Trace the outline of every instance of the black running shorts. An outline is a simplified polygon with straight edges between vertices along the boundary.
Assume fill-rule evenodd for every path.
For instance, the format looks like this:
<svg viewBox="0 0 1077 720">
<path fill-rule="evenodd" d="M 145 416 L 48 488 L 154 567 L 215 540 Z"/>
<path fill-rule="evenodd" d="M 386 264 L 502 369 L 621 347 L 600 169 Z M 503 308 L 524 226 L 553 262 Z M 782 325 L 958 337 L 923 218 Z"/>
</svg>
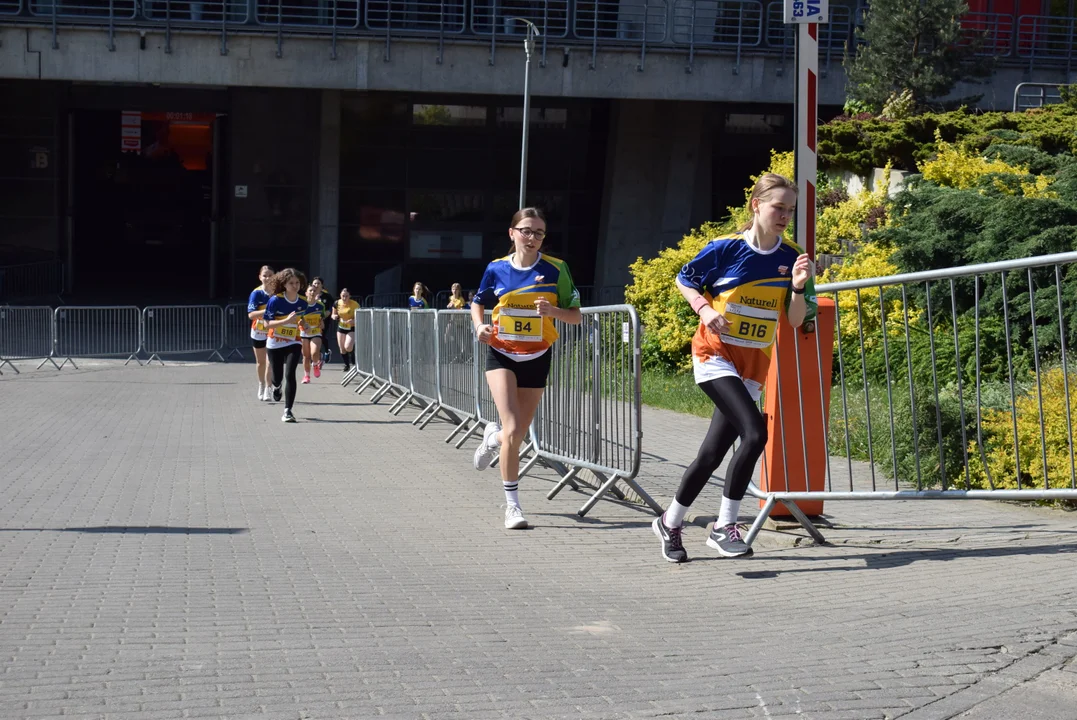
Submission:
<svg viewBox="0 0 1077 720">
<path fill-rule="evenodd" d="M 253 348 L 266 348 L 267 344 L 267 339 L 260 339 L 262 340 L 252 338 L 251 342 Z"/>
<path fill-rule="evenodd" d="M 508 370 L 516 376 L 517 388 L 545 388 L 551 365 L 552 347 L 540 356 L 531 360 L 517 361 L 487 346 L 486 371 L 502 369 Z"/>
</svg>

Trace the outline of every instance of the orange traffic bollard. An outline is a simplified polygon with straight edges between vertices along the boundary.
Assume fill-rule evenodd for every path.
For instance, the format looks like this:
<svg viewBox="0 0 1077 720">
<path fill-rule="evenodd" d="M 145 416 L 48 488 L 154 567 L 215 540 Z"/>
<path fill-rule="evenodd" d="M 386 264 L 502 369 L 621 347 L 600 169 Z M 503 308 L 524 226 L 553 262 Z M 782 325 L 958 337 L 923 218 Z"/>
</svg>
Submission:
<svg viewBox="0 0 1077 720">
<path fill-rule="evenodd" d="M 767 417 L 768 441 L 760 470 L 759 487 L 766 492 L 822 491 L 826 489 L 827 458 L 825 437 L 829 414 L 835 321 L 835 302 L 828 298 L 818 298 L 818 317 L 795 329 L 785 322 L 779 324 L 765 391 L 765 412 Z M 809 517 L 823 514 L 823 501 L 800 501 L 797 506 Z M 789 512 L 779 502 L 771 511 L 771 516 L 788 516 Z"/>
</svg>

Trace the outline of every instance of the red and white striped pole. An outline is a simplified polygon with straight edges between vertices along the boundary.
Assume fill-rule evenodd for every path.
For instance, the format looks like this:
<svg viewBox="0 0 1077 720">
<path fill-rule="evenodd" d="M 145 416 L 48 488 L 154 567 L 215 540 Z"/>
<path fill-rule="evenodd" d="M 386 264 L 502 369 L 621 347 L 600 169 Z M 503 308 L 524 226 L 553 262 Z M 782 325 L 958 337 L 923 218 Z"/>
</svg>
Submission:
<svg viewBox="0 0 1077 720">
<path fill-rule="evenodd" d="M 797 206 L 796 229 L 798 243 L 814 260 L 815 249 L 817 162 L 818 73 L 818 24 L 828 21 L 828 0 L 784 0 L 785 22 L 797 24 L 796 81 L 796 96 L 795 103 L 796 117 L 795 179 L 802 193 Z"/>
<path fill-rule="evenodd" d="M 811 258 L 815 260 L 816 219 L 818 74 L 818 23 L 803 23 L 797 28 L 798 36 L 797 109 L 797 139 L 795 167 L 796 181 L 801 191 L 801 199 L 797 206 L 796 230 L 799 244 Z"/>
</svg>

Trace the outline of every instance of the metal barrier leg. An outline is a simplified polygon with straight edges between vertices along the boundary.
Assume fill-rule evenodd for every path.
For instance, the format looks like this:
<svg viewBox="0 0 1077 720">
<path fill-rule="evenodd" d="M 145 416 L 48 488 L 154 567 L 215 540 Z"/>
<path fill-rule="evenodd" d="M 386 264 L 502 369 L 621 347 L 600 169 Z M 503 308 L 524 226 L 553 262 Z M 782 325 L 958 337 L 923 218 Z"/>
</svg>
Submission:
<svg viewBox="0 0 1077 720">
<path fill-rule="evenodd" d="M 381 398 L 385 395 L 390 391 L 392 387 L 390 383 L 386 383 L 372 396 L 371 401 L 373 404 L 377 404 Z"/>
<path fill-rule="evenodd" d="M 664 508 L 646 493 L 638 483 L 634 479 L 622 478 L 622 481 L 629 485 L 632 489 L 658 516 L 664 512 Z"/>
<path fill-rule="evenodd" d="M 780 500 L 782 503 L 818 544 L 826 544 L 825 538 L 814 524 L 810 521 L 805 513 L 792 500 Z"/>
<path fill-rule="evenodd" d="M 573 480 L 581 468 L 577 467 L 572 467 L 560 480 L 547 495 L 547 500 L 552 500 L 566 485 L 570 485 L 575 490 L 579 491 L 579 485 Z"/>
<path fill-rule="evenodd" d="M 234 355 L 238 355 L 241 361 L 244 359 L 242 353 L 239 348 L 232 348 L 228 355 L 224 359 L 225 363 Z"/>
<path fill-rule="evenodd" d="M 162 359 L 154 352 L 149 358 L 146 363 L 146 365 L 151 365 L 155 358 L 162 366 L 165 366 Z M 129 363 L 130 359 L 136 359 L 137 362 L 138 360 L 136 356 L 132 355 L 125 364 Z M 142 366 L 142 364 L 139 360 L 139 365 Z"/>
<path fill-rule="evenodd" d="M 225 362 L 224 358 L 218 350 L 213 350 L 207 361 L 212 360 L 216 356 L 221 362 Z"/>
<path fill-rule="evenodd" d="M 750 547 L 773 509 L 776 502 L 775 496 L 771 494 L 766 496 L 766 500 L 764 505 L 744 540 L 746 544 Z"/>
<path fill-rule="evenodd" d="M 358 376 L 359 372 L 357 368 L 353 368 L 348 371 L 343 378 L 340 383 L 342 387 L 346 387 L 354 378 Z"/>
<path fill-rule="evenodd" d="M 432 418 L 437 412 L 440 407 L 440 403 L 433 401 L 429 405 L 425 406 L 411 423 L 413 425 L 419 424 L 426 416 L 427 411 L 432 410 L 429 417 Z M 421 426 L 425 428 L 425 423 Z"/>
<path fill-rule="evenodd" d="M 17 374 L 21 374 L 17 367 L 10 361 L 6 359 L 0 358 L 0 368 L 6 365 L 10 366 Z M 40 368 L 42 364 L 43 365 L 45 361 L 42 361 L 41 365 L 37 366 Z M 48 360 L 48 358 L 45 359 Z"/>
<path fill-rule="evenodd" d="M 448 410 L 439 403 L 437 403 L 438 407 L 434 412 L 429 415 L 419 427 L 419 429 L 424 429 L 439 413 L 451 423 L 456 423 L 459 421 L 459 417 L 454 413 Z"/>
<path fill-rule="evenodd" d="M 537 454 L 530 459 L 525 466 L 520 469 L 518 473 L 518 480 L 523 479 L 532 468 L 540 461 L 540 457 Z"/>
<path fill-rule="evenodd" d="M 389 412 L 394 415 L 398 415 L 407 404 L 414 394 L 410 391 L 407 391 L 390 407 Z"/>
<path fill-rule="evenodd" d="M 444 442 L 447 443 L 451 442 L 454 437 L 472 421 L 472 417 L 465 417 L 453 430 L 445 439 Z"/>
<path fill-rule="evenodd" d="M 354 391 L 357 395 L 362 393 L 367 387 L 376 382 L 376 377 L 373 375 L 369 375 L 363 381 Z"/>
<path fill-rule="evenodd" d="M 460 439 L 455 445 L 455 449 L 460 449 L 471 436 L 475 434 L 477 430 L 484 427 L 483 423 L 477 421 Z"/>
<path fill-rule="evenodd" d="M 620 477 L 617 473 L 613 473 L 602 485 L 598 490 L 581 508 L 576 514 L 580 517 L 585 516 L 593 507 L 615 484 Z"/>
</svg>

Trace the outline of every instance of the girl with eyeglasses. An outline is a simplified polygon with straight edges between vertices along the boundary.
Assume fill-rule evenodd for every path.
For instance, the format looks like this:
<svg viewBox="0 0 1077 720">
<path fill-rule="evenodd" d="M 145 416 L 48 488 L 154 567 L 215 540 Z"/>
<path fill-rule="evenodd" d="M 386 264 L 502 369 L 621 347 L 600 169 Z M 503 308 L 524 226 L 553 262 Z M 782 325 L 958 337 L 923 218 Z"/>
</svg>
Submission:
<svg viewBox="0 0 1077 720">
<path fill-rule="evenodd" d="M 541 210 L 524 207 L 513 216 L 508 232 L 514 252 L 487 266 L 470 311 L 477 339 L 488 346 L 485 361 L 487 382 L 501 422 L 488 424 L 473 460 L 476 470 L 485 470 L 499 451 L 501 477 L 506 500 L 505 529 L 524 529 L 528 527 L 518 498 L 519 451 L 542 397 L 551 365 L 551 346 L 559 337 L 553 320 L 575 325 L 581 322 L 579 295 L 565 261 L 540 253 L 546 234 L 546 222 Z M 484 313 L 487 306 L 492 308 L 491 323 L 486 322 Z"/>
<path fill-rule="evenodd" d="M 695 381 L 715 406 L 711 424 L 696 457 L 684 473 L 673 504 L 651 524 L 662 545 L 662 555 L 667 561 L 678 563 L 689 560 L 681 539 L 681 528 L 685 514 L 738 438 L 740 443 L 728 466 L 718 519 L 711 530 L 706 544 L 727 558 L 751 554 L 737 522 L 739 507 L 767 441 L 767 426 L 757 404 L 768 373 L 776 329 L 783 315 L 794 328 L 817 313 L 811 259 L 802 249 L 781 237 L 793 216 L 797 199 L 797 185 L 780 175 L 766 173 L 756 182 L 749 200 L 752 218 L 738 233 L 711 241 L 682 269 L 676 279 L 678 289 L 701 320 L 691 343 Z"/>
</svg>

